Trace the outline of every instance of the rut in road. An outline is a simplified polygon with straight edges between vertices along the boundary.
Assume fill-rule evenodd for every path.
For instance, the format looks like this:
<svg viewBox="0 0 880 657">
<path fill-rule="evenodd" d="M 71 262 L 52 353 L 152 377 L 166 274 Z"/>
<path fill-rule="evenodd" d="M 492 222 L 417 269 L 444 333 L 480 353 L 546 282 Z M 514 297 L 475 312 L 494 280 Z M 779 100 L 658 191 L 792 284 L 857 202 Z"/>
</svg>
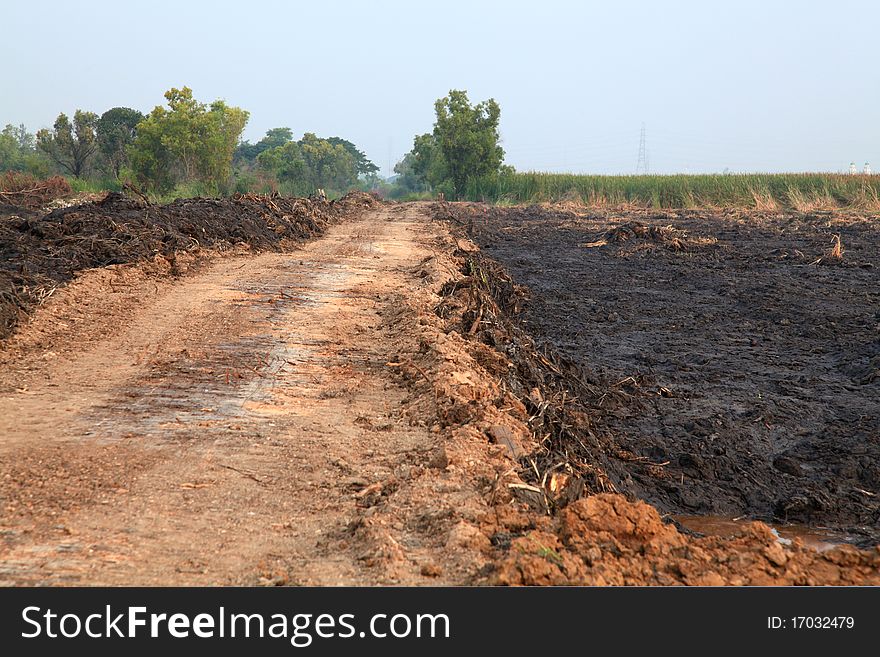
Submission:
<svg viewBox="0 0 880 657">
<path fill-rule="evenodd" d="M 401 312 L 413 321 L 432 304 L 443 275 L 430 246 L 445 238 L 445 226 L 430 223 L 419 204 L 385 208 L 330 228 L 324 236 L 291 253 L 225 258 L 128 306 L 131 316 L 107 318 L 86 309 L 73 334 L 103 320 L 115 325 L 108 336 L 71 353 L 44 352 L 39 365 L 20 372 L 19 385 L 0 396 L 0 580 L 8 584 L 125 585 L 458 583 L 468 581 L 482 562 L 467 549 L 468 523 L 484 510 L 481 496 L 456 469 L 430 468 L 438 447 L 438 428 L 410 408 L 409 392 L 395 369 L 395 360 L 419 349 L 418 339 L 401 324 Z M 377 511 L 377 502 L 394 492 L 394 513 Z"/>
</svg>

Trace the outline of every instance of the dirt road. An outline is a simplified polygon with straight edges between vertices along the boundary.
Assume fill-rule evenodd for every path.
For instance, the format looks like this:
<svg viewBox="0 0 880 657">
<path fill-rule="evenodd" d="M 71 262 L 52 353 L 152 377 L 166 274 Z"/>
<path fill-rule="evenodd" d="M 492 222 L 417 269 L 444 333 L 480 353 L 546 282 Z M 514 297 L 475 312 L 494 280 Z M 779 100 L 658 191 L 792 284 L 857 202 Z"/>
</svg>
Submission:
<svg viewBox="0 0 880 657">
<path fill-rule="evenodd" d="M 444 275 L 430 245 L 445 238 L 443 226 L 419 219 L 417 204 L 381 210 L 333 227 L 322 237 L 291 253 L 221 258 L 197 274 L 170 283 L 126 271 L 93 270 L 73 284 L 14 341 L 6 358 L 0 404 L 0 580 L 6 584 L 125 585 L 457 583 L 469 580 L 483 561 L 468 553 L 469 519 L 482 511 L 483 500 L 459 470 L 446 467 L 448 459 L 400 372 L 401 360 L 419 350 L 419 331 L 406 328 L 429 310 Z M 380 499 L 388 512 L 376 512 Z M 30 356 L 15 359 L 15 349 Z"/>
</svg>

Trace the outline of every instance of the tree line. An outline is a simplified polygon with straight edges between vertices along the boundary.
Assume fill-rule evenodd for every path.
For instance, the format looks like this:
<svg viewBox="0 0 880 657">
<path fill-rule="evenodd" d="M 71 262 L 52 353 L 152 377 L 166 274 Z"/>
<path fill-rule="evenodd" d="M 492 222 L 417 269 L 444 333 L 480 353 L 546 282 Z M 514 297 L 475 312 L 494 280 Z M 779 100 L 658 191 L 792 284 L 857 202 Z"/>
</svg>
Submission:
<svg viewBox="0 0 880 657">
<path fill-rule="evenodd" d="M 221 195 L 236 191 L 278 191 L 291 194 L 309 194 L 319 188 L 338 192 L 378 184 L 378 168 L 351 142 L 336 136 L 324 140 L 309 132 L 296 142 L 290 127 L 273 128 L 256 145 L 240 139 L 249 118 L 249 112 L 218 99 L 210 104 L 198 101 L 189 87 L 171 89 L 165 93 L 166 104 L 155 107 L 148 115 L 127 107 L 115 107 L 101 114 L 77 109 L 71 118 L 61 112 L 51 128 L 29 133 L 24 125 L 7 125 L 0 134 L 0 170 L 21 171 L 40 178 L 59 173 L 81 181 L 92 181 L 96 187 L 117 187 L 125 183 L 157 195 Z"/>
<path fill-rule="evenodd" d="M 72 118 L 61 112 L 51 128 L 29 133 L 24 125 L 7 125 L 0 134 L 0 169 L 25 172 L 41 178 L 60 173 L 80 181 L 91 181 L 96 188 L 119 187 L 125 182 L 154 195 L 221 195 L 233 192 L 274 191 L 294 195 L 310 194 L 319 188 L 340 193 L 355 188 L 379 190 L 392 197 L 445 194 L 448 198 L 460 198 L 474 181 L 487 182 L 512 169 L 504 166 L 499 132 L 500 106 L 492 99 L 472 105 L 465 91 L 453 90 L 435 102 L 436 119 L 432 131 L 415 137 L 412 148 L 395 167 L 396 178 L 390 184 L 379 177 L 379 169 L 354 143 L 340 137 L 321 138 L 307 131 L 298 141 L 289 127 L 272 128 L 256 144 L 240 139 L 249 119 L 249 112 L 219 99 L 207 104 L 196 99 L 189 87 L 167 90 L 164 105 L 156 106 L 148 115 L 127 107 L 114 107 L 100 115 L 77 108 Z"/>
</svg>

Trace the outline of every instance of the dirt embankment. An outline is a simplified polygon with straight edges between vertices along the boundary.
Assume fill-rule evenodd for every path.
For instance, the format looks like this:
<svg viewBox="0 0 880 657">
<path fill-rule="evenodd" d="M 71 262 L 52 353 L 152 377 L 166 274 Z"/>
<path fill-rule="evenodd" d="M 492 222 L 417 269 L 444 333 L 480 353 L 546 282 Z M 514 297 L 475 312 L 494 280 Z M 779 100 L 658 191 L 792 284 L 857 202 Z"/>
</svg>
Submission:
<svg viewBox="0 0 880 657">
<path fill-rule="evenodd" d="M 0 339 L 6 338 L 27 315 L 79 272 L 88 269 L 151 260 L 174 275 L 179 275 L 209 252 L 219 252 L 242 247 L 256 251 L 281 250 L 321 234 L 332 223 L 377 204 L 368 194 L 352 193 L 336 201 L 246 195 L 224 200 L 202 199 L 181 199 L 166 205 L 152 205 L 111 192 L 96 202 L 59 208 L 47 213 L 23 207 L 0 205 Z"/>
</svg>

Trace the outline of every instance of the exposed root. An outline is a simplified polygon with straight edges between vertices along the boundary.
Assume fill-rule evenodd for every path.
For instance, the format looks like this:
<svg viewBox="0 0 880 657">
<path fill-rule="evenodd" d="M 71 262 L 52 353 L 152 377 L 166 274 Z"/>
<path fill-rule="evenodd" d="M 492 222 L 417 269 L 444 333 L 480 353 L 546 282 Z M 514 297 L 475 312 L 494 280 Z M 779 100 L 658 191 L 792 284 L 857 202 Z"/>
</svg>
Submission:
<svg viewBox="0 0 880 657">
<path fill-rule="evenodd" d="M 549 348 L 538 346 L 517 324 L 515 319 L 526 296 L 525 290 L 514 284 L 507 272 L 497 263 L 477 252 L 458 250 L 463 278 L 448 282 L 441 290 L 442 301 L 435 312 L 453 323 L 461 335 L 487 346 L 507 359 L 506 365 L 489 370 L 501 377 L 505 386 L 528 410 L 528 427 L 534 438 L 535 450 L 519 456 L 519 475 L 529 486 L 514 489 L 519 497 L 536 508 L 549 511 L 567 504 L 585 494 L 617 491 L 621 476 L 618 466 L 607 457 L 619 451 L 609 437 L 594 427 L 580 399 L 602 399 L 603 392 L 587 373 L 580 371 Z"/>
</svg>

